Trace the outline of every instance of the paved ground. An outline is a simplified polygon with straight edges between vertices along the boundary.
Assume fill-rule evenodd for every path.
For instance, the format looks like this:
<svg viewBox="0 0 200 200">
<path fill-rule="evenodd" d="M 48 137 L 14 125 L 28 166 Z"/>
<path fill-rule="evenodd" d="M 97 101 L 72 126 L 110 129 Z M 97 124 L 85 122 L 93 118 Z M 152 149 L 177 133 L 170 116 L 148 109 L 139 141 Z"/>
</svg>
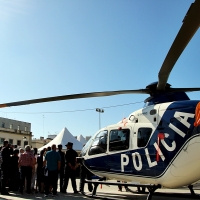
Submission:
<svg viewBox="0 0 200 200">
<path fill-rule="evenodd" d="M 115 186 L 109 186 L 103 185 L 101 189 L 100 185 L 97 191 L 97 196 L 102 198 L 100 199 L 106 199 L 104 198 L 111 200 L 117 199 L 138 200 L 146 200 L 148 194 L 138 194 L 135 188 L 131 189 L 137 193 L 134 194 L 133 194 L 129 192 L 125 192 L 124 187 L 122 192 L 119 192 L 117 187 Z M 3 200 L 23 200 L 27 199 L 32 200 L 38 199 L 36 200 L 43 199 L 48 199 L 46 200 L 57 199 L 61 200 L 63 199 L 72 200 L 97 199 L 95 196 L 95 198 L 91 198 L 84 196 L 81 194 L 73 194 L 73 191 L 71 187 L 71 182 L 69 182 L 68 194 L 64 194 L 58 193 L 60 195 L 57 197 L 51 198 L 53 197 L 44 198 L 44 195 L 40 194 L 36 194 L 28 195 L 25 194 L 21 195 L 18 193 L 11 193 L 11 195 L 7 196 L 4 195 L 0 195 L 0 199 Z M 157 190 L 157 193 L 153 196 L 152 200 L 161 200 L 159 199 L 166 200 L 188 200 L 193 199 L 195 198 L 192 198 L 188 189 L 184 188 L 185 189 L 161 189 Z M 200 195 L 200 187 L 196 185 L 195 190 L 195 192 L 199 195 Z M 79 180 L 77 180 L 77 187 L 79 183 Z M 196 199 L 200 199 L 200 196 L 198 196 Z M 87 184 L 86 186 L 86 193 L 87 191 Z M 86 194 L 90 194 L 89 192 Z"/>
</svg>

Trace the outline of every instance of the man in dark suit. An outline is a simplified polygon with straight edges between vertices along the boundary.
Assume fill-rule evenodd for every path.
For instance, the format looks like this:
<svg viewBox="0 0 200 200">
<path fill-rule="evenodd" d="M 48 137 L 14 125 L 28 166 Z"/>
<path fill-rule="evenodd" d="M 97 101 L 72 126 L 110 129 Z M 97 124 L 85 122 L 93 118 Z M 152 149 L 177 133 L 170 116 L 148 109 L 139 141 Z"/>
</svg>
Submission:
<svg viewBox="0 0 200 200">
<path fill-rule="evenodd" d="M 67 146 L 67 150 L 65 156 L 66 165 L 65 168 L 65 178 L 62 190 L 63 193 L 66 193 L 67 188 L 69 179 L 70 177 L 71 179 L 72 186 L 74 193 L 78 193 L 76 183 L 76 170 L 77 166 L 76 157 L 78 157 L 78 155 L 76 151 L 71 147 L 73 147 L 73 143 L 69 142 L 64 146 Z"/>
</svg>

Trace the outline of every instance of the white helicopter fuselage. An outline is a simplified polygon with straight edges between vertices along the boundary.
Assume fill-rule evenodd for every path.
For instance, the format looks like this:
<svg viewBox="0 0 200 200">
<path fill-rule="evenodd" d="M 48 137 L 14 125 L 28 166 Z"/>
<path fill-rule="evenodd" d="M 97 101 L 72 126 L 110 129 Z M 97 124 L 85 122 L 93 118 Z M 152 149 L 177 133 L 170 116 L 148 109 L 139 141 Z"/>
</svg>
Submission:
<svg viewBox="0 0 200 200">
<path fill-rule="evenodd" d="M 84 150 L 82 151 L 85 152 L 84 158 L 86 167 L 98 176 L 110 179 L 121 180 L 129 182 L 137 182 L 143 184 L 159 184 L 167 188 L 175 188 L 191 184 L 198 181 L 200 178 L 200 132 L 193 130 L 193 125 L 195 118 L 195 111 L 198 101 L 184 101 L 182 102 L 175 102 L 159 104 L 147 107 L 131 113 L 129 117 L 116 124 L 108 126 L 98 131 L 91 139 Z M 96 151 L 99 141 L 98 136 L 102 131 L 107 133 L 105 151 L 100 153 Z M 121 137 L 117 142 L 113 143 L 112 137 L 114 133 L 120 134 L 124 131 L 128 136 L 128 145 L 123 147 L 123 142 L 126 140 Z M 141 140 L 146 137 L 146 142 L 141 143 Z M 147 131 L 151 130 L 150 135 Z"/>
</svg>

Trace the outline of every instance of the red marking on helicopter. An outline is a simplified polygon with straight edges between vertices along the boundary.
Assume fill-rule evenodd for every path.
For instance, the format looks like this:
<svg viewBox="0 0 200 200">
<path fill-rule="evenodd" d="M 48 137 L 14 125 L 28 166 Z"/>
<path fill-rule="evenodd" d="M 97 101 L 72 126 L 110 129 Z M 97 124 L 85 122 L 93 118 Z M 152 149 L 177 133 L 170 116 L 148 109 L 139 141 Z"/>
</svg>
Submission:
<svg viewBox="0 0 200 200">
<path fill-rule="evenodd" d="M 160 141 L 165 138 L 165 137 L 164 133 L 160 133 L 158 134 L 157 143 L 159 148 L 158 148 L 156 156 L 156 161 L 160 161 L 159 160 L 160 156 L 159 158 L 160 148 Z"/>
<path fill-rule="evenodd" d="M 122 122 L 124 125 L 125 127 L 126 123 L 128 123 L 127 120 L 127 118 L 124 118 L 122 121 Z"/>
<path fill-rule="evenodd" d="M 199 124 L 200 126 L 200 102 L 199 102 L 196 107 L 195 114 L 195 120 L 194 125 L 196 128 Z"/>
</svg>

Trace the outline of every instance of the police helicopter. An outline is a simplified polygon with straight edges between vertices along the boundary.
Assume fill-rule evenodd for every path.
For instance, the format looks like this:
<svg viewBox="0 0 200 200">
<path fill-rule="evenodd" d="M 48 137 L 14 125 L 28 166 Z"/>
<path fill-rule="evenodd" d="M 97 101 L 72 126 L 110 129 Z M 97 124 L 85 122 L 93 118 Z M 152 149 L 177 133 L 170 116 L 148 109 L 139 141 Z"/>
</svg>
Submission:
<svg viewBox="0 0 200 200">
<path fill-rule="evenodd" d="M 91 138 L 83 148 L 81 154 L 81 158 L 86 168 L 96 175 L 108 179 L 120 180 L 130 182 L 139 182 L 134 186 L 144 186 L 148 188 L 150 192 L 149 199 L 154 191 L 158 188 L 162 187 L 169 188 L 177 188 L 183 186 L 188 186 L 193 193 L 192 184 L 200 180 L 200 131 L 199 127 L 200 123 L 200 100 L 190 100 L 186 92 L 200 91 L 200 88 L 173 88 L 167 82 L 169 76 L 177 60 L 199 27 L 200 23 L 200 0 L 196 0 L 190 7 L 184 19 L 181 27 L 162 65 L 158 74 L 158 81 L 148 85 L 143 89 L 98 92 L 75 94 L 36 99 L 8 103 L 0 104 L 0 108 L 14 106 L 63 100 L 97 97 L 125 94 L 149 94 L 149 96 L 145 101 L 145 107 L 131 113 L 128 117 L 117 123 L 103 128 L 94 135 Z"/>
</svg>

